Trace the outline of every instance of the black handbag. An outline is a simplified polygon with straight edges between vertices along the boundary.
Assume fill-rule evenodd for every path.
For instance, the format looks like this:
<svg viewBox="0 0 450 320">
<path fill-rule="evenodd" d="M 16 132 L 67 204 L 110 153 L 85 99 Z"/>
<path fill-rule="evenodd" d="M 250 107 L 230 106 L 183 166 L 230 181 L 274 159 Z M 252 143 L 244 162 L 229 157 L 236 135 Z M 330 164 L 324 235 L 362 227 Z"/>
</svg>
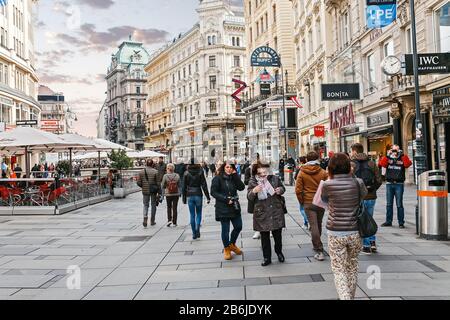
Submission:
<svg viewBox="0 0 450 320">
<path fill-rule="evenodd" d="M 366 208 L 365 210 L 364 201 L 363 199 L 356 210 L 357 212 L 357 220 L 359 232 L 361 238 L 367 238 L 373 236 L 377 233 L 378 229 L 377 223 L 376 222 L 372 216 L 368 214 Z M 359 182 L 355 179 L 354 179 L 357 185 L 358 190 L 359 200 L 361 197 L 360 185 Z"/>
</svg>

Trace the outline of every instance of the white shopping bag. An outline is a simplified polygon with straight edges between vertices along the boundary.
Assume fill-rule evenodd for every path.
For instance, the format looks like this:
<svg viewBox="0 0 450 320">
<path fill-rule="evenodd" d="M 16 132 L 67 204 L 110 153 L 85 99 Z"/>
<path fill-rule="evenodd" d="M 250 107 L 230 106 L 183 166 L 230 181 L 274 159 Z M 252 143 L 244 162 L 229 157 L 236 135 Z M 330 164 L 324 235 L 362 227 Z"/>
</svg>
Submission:
<svg viewBox="0 0 450 320">
<path fill-rule="evenodd" d="M 324 183 L 323 179 L 320 183 L 315 195 L 313 199 L 313 204 L 318 207 L 322 208 L 326 210 L 328 209 L 328 204 L 322 200 L 322 191 Z"/>
</svg>

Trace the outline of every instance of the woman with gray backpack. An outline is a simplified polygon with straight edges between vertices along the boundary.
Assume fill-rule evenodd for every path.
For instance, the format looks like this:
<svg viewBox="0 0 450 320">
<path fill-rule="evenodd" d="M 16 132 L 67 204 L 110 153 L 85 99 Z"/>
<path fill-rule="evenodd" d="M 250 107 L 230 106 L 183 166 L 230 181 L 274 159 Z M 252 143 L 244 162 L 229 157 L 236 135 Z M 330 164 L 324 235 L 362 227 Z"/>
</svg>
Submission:
<svg viewBox="0 0 450 320">
<path fill-rule="evenodd" d="M 180 177 L 175 171 L 175 164 L 167 164 L 167 173 L 163 177 L 161 186 L 163 191 L 166 198 L 168 219 L 167 226 L 168 227 L 172 226 L 177 228 L 177 210 L 179 198 L 181 194 L 181 181 Z"/>
</svg>

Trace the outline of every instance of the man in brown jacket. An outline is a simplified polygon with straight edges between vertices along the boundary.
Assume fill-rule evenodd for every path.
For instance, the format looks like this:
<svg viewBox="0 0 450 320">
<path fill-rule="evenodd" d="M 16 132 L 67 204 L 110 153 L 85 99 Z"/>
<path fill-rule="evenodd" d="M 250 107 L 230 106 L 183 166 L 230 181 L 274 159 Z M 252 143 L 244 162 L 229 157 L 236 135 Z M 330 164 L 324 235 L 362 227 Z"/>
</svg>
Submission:
<svg viewBox="0 0 450 320">
<path fill-rule="evenodd" d="M 321 242 L 322 228 L 322 223 L 325 211 L 325 210 L 312 204 L 315 195 L 321 181 L 325 181 L 329 178 L 327 172 L 321 168 L 319 160 L 319 155 L 314 151 L 307 154 L 307 163 L 302 167 L 300 172 L 297 177 L 296 184 L 296 195 L 300 204 L 304 206 L 307 217 L 310 224 L 311 230 L 313 247 L 316 252 L 315 259 L 320 261 L 324 261 L 323 248 L 323 243 Z"/>
<path fill-rule="evenodd" d="M 158 172 L 154 167 L 154 162 L 150 158 L 146 163 L 146 167 L 139 175 L 137 184 L 142 188 L 144 209 L 143 213 L 144 215 L 143 226 L 147 228 L 149 205 L 151 199 L 151 224 L 153 227 L 156 223 L 155 221 L 157 202 L 161 193 L 161 182 L 162 178 Z"/>
</svg>

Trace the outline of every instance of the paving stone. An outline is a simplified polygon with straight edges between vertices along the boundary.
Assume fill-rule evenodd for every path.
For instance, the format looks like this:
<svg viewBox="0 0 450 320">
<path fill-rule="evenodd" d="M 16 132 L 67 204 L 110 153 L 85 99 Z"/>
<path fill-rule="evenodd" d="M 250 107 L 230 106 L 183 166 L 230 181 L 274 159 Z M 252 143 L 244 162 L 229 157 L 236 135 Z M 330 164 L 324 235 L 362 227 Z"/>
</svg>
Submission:
<svg viewBox="0 0 450 320">
<path fill-rule="evenodd" d="M 113 269 L 109 268 L 107 269 L 81 269 L 81 288 L 91 288 L 99 284 L 103 280 L 110 274 L 112 273 Z M 61 274 L 65 276 L 53 284 L 52 283 L 51 288 L 67 288 L 67 280 L 70 275 L 66 274 Z"/>
<path fill-rule="evenodd" d="M 54 276 L 42 275 L 0 275 L 0 288 L 38 288 L 49 281 L 54 278 Z"/>
<path fill-rule="evenodd" d="M 82 248 L 78 249 L 74 248 L 70 249 L 66 248 L 54 248 L 50 249 L 48 248 L 44 248 L 42 249 L 38 249 L 29 254 L 32 255 L 37 255 L 58 256 L 58 255 L 65 256 L 94 256 L 99 254 L 104 250 L 96 249 L 88 249 Z"/>
<path fill-rule="evenodd" d="M 214 269 L 221 268 L 221 263 L 219 262 L 217 263 L 210 263 L 192 264 L 180 264 L 177 269 L 178 270 L 191 270 L 210 269 Z"/>
<path fill-rule="evenodd" d="M 164 257 L 164 253 L 160 253 L 156 254 L 135 254 L 131 256 L 120 265 L 121 268 L 142 267 L 155 266 L 159 265 Z"/>
<path fill-rule="evenodd" d="M 47 289 L 41 293 L 32 298 L 32 300 L 55 300 L 59 301 L 66 300 L 80 300 L 94 288 L 83 288 L 83 287 L 79 290 L 70 290 L 66 288 L 52 288 Z"/>
<path fill-rule="evenodd" d="M 280 284 L 299 283 L 301 283 L 314 282 L 311 276 L 312 275 L 300 275 L 296 276 L 284 276 L 274 277 L 270 277 L 270 282 L 275 285 Z"/>
<path fill-rule="evenodd" d="M 169 254 L 161 263 L 161 265 L 186 264 L 193 264 L 197 263 L 201 261 L 205 263 L 217 263 L 223 261 L 223 257 L 222 253 L 215 253 L 217 254 L 199 255 L 201 254 L 196 255 L 184 256 L 186 255 L 180 256 L 173 256 Z M 242 261 L 242 256 L 238 256 L 233 254 L 233 261 Z"/>
<path fill-rule="evenodd" d="M 133 285 L 144 284 L 150 277 L 156 268 L 156 266 L 152 267 L 138 268 L 119 268 L 115 270 L 98 285 L 103 286 L 110 286 L 129 285 Z"/>
<path fill-rule="evenodd" d="M 331 273 L 331 268 L 329 262 L 326 261 L 322 262 L 303 263 L 285 264 L 273 264 L 267 267 L 255 266 L 245 266 L 244 271 L 246 275 L 251 275 L 251 277 L 275 277 L 286 276 L 307 275 L 321 273 Z"/>
<path fill-rule="evenodd" d="M 380 289 L 367 289 L 365 283 L 358 283 L 365 293 L 371 297 L 397 296 L 406 297 L 422 297 L 426 296 L 431 297 L 447 296 L 449 294 L 450 280 L 434 279 L 423 280 L 421 279 L 417 279 L 413 281 L 409 280 L 396 280 L 382 281 Z"/>
<path fill-rule="evenodd" d="M 167 290 L 176 290 L 187 289 L 208 288 L 217 288 L 219 280 L 213 280 L 211 281 L 199 281 L 179 282 L 171 282 L 166 289 Z"/>
<path fill-rule="evenodd" d="M 220 280 L 219 283 L 219 287 L 234 287 L 251 286 L 263 285 L 267 285 L 271 284 L 269 278 L 247 278 L 243 279 L 238 279 Z"/>
<path fill-rule="evenodd" d="M 192 281 L 215 280 L 222 280 L 243 278 L 243 270 L 241 266 L 236 268 L 222 268 L 214 269 L 192 270 L 163 271 L 157 270 L 152 276 L 149 281 L 149 283 L 174 282 Z"/>
<path fill-rule="evenodd" d="M 96 287 L 84 297 L 83 300 L 132 300 L 141 288 L 141 285 L 124 285 L 120 286 Z"/>
<path fill-rule="evenodd" d="M 81 265 L 85 260 L 78 257 L 72 260 L 14 260 L 2 265 L 1 264 L 1 268 L 6 269 L 43 269 L 47 270 L 56 269 L 66 269 L 71 266 L 76 265 Z"/>
<path fill-rule="evenodd" d="M 91 269 L 94 268 L 113 268 L 117 267 L 127 259 L 127 256 L 121 255 L 116 255 L 110 256 L 104 255 L 101 255 L 94 257 L 82 265 L 83 268 Z"/>
<path fill-rule="evenodd" d="M 245 296 L 244 287 L 232 287 L 210 288 L 205 288 L 185 290 L 176 290 L 156 291 L 152 289 L 148 290 L 146 284 L 142 289 L 136 297 L 135 300 L 222 300 L 227 301 L 240 300 L 244 300 Z"/>
</svg>

